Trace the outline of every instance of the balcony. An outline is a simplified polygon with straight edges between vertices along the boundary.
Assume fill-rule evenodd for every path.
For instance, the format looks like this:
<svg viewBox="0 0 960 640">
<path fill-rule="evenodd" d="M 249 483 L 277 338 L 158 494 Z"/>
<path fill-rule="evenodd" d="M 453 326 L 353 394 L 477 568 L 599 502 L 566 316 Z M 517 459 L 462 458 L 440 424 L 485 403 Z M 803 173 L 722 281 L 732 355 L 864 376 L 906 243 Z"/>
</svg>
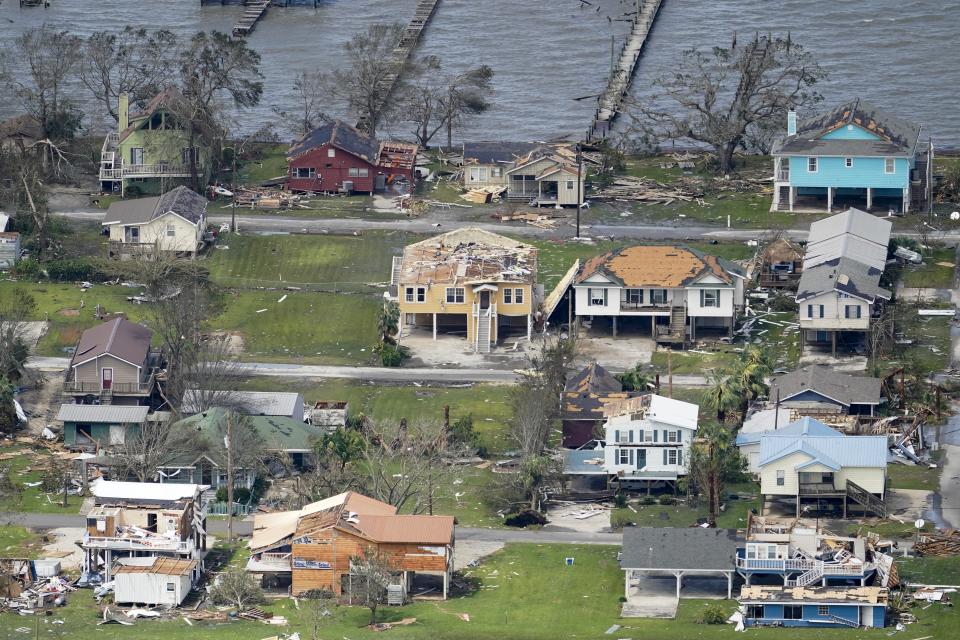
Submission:
<svg viewBox="0 0 960 640">
<path fill-rule="evenodd" d="M 165 163 L 153 164 L 127 164 L 122 162 L 114 162 L 112 167 L 105 165 L 101 166 L 100 173 L 100 181 L 118 180 L 130 178 L 153 178 L 157 177 L 180 178 L 187 178 L 191 176 L 190 165 Z M 203 167 L 198 163 L 197 172 L 202 175 Z"/>
<path fill-rule="evenodd" d="M 798 494 L 801 496 L 822 496 L 841 495 L 846 493 L 844 489 L 835 487 L 832 482 L 800 482 L 798 486 Z"/>
<path fill-rule="evenodd" d="M 87 394 L 98 395 L 102 393 L 116 395 L 146 396 L 151 394 L 155 381 L 155 374 L 151 373 L 144 381 L 136 382 L 125 382 L 113 381 L 106 390 L 100 381 L 79 381 L 68 379 L 63 383 L 63 392 L 70 395 Z"/>
<path fill-rule="evenodd" d="M 790 178 L 790 173 L 789 169 L 781 169 L 776 170 L 775 174 L 777 182 L 789 182 Z"/>
<path fill-rule="evenodd" d="M 620 307 L 621 311 L 661 311 L 667 313 L 671 308 L 671 304 L 668 302 L 631 302 L 624 300 L 620 300 Z"/>
<path fill-rule="evenodd" d="M 800 571 L 805 572 L 820 567 L 824 576 L 850 576 L 861 577 L 873 571 L 875 567 L 874 563 L 854 564 L 838 564 L 826 563 L 822 561 L 796 558 L 790 559 L 749 559 L 737 555 L 736 564 L 738 569 L 757 571 L 793 572 Z"/>
<path fill-rule="evenodd" d="M 183 540 L 167 538 L 163 536 L 155 535 L 143 537 L 97 537 L 85 535 L 82 544 L 84 548 L 104 549 L 130 551 L 160 551 L 174 553 L 190 553 L 194 551 L 193 539 Z"/>
</svg>

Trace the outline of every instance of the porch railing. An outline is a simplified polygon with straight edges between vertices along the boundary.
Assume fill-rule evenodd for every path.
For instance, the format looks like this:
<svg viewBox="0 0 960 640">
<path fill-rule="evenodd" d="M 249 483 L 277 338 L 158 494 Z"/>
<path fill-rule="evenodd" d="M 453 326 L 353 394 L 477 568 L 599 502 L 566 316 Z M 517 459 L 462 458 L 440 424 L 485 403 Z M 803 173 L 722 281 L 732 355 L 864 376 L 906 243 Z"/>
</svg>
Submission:
<svg viewBox="0 0 960 640">
<path fill-rule="evenodd" d="M 83 547 L 117 550 L 146 551 L 163 551 L 181 553 L 191 553 L 194 549 L 193 540 L 189 539 L 185 541 L 166 538 L 162 536 L 153 536 L 141 538 L 99 537 L 85 536 L 82 543 Z"/>
<path fill-rule="evenodd" d="M 137 395 L 142 394 L 146 395 L 150 393 L 154 386 L 155 374 L 151 373 L 144 381 L 136 382 L 123 382 L 113 381 L 109 388 L 104 389 L 101 381 L 86 381 L 66 380 L 63 384 L 63 392 L 68 393 L 100 394 L 102 391 L 114 393 L 114 395 L 123 394 Z"/>
<path fill-rule="evenodd" d="M 776 172 L 776 180 L 780 182 L 788 182 L 790 179 L 790 173 L 789 169 L 778 169 Z"/>
<path fill-rule="evenodd" d="M 838 494 L 844 493 L 844 489 L 835 487 L 832 483 L 808 483 L 800 482 L 798 490 L 799 494 L 804 496 L 815 495 Z"/>
<path fill-rule="evenodd" d="M 116 180 L 124 178 L 143 177 L 189 177 L 191 173 L 190 164 L 130 164 L 120 163 L 118 168 L 115 163 L 114 168 L 100 168 L 100 180 Z M 198 174 L 202 172 L 203 167 L 198 162 L 197 167 Z"/>
</svg>

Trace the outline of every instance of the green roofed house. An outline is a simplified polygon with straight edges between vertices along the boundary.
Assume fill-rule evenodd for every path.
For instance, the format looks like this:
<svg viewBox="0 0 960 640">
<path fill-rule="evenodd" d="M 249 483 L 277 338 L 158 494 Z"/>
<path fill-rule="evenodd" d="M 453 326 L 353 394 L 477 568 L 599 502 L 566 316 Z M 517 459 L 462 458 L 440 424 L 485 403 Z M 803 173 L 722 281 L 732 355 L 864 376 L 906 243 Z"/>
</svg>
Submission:
<svg viewBox="0 0 960 640">
<path fill-rule="evenodd" d="M 195 483 L 216 487 L 227 485 L 227 467 L 226 454 L 222 442 L 226 434 L 228 413 L 225 409 L 214 408 L 176 422 L 171 428 L 188 429 L 200 433 L 200 445 L 193 453 L 182 455 L 159 467 L 164 482 Z M 240 421 L 254 432 L 250 436 L 266 456 L 286 454 L 295 469 L 307 469 L 313 465 L 313 446 L 322 436 L 325 430 L 291 418 L 276 416 L 237 416 L 233 426 L 235 437 L 240 438 L 238 431 Z M 235 471 L 235 485 L 251 488 L 256 478 L 257 470 L 252 468 L 238 468 L 243 465 L 238 462 Z M 238 439 L 237 447 L 244 448 Z"/>
<path fill-rule="evenodd" d="M 191 162 L 195 161 L 200 184 L 206 184 L 211 164 L 209 149 L 199 146 L 190 146 L 189 134 L 173 114 L 181 95 L 175 87 L 169 87 L 158 94 L 138 113 L 130 113 L 129 98 L 125 92 L 119 96 L 118 107 L 119 122 L 117 131 L 108 134 L 102 146 L 99 177 L 102 191 L 117 193 L 123 196 L 157 195 L 191 179 Z"/>
<path fill-rule="evenodd" d="M 62 404 L 56 419 L 63 423 L 64 444 L 70 449 L 107 449 L 124 445 L 128 437 L 138 432 L 141 426 L 149 421 L 165 421 L 170 419 L 169 412 L 149 413 L 149 406 L 139 406 L 69 404 Z"/>
</svg>

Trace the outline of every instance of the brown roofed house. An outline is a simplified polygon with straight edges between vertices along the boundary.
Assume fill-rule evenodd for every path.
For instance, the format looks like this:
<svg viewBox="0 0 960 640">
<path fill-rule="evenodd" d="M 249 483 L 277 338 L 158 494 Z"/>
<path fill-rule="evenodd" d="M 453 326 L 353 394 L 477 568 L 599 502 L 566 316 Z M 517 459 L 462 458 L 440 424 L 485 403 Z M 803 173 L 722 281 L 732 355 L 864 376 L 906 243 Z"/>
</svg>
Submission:
<svg viewBox="0 0 960 640">
<path fill-rule="evenodd" d="M 354 492 L 347 492 L 307 505 L 301 510 L 255 515 L 253 536 L 248 544 L 252 554 L 246 569 L 259 577 L 265 588 L 298 594 L 315 589 L 323 589 L 350 596 L 351 559 L 370 553 L 381 553 L 391 563 L 396 585 L 405 596 L 418 590 L 437 590 L 446 597 L 453 567 L 454 521 L 452 516 L 400 515 L 393 506 Z"/>
<path fill-rule="evenodd" d="M 607 404 L 643 395 L 642 392 L 624 391 L 620 381 L 597 363 L 592 363 L 568 380 L 562 393 L 561 410 L 563 438 L 563 447 L 576 449 L 584 446 L 596 439 L 603 439 L 604 408 Z"/>
<path fill-rule="evenodd" d="M 659 342 L 674 343 L 732 334 L 738 312 L 744 305 L 744 271 L 737 265 L 723 258 L 682 246 L 660 245 L 638 245 L 614 250 L 587 260 L 581 268 L 573 284 L 577 319 L 593 322 L 609 321 L 614 337 L 623 332 L 649 336 Z"/>
</svg>

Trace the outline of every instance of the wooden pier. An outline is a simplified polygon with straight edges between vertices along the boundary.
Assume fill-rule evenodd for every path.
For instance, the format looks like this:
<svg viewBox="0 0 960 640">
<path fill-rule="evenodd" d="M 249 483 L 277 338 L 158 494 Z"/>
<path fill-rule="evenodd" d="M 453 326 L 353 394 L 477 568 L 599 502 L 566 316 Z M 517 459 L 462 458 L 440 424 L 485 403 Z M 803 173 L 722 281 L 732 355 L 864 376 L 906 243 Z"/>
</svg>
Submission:
<svg viewBox="0 0 960 640">
<path fill-rule="evenodd" d="M 405 29 L 398 44 L 393 51 L 392 70 L 378 82 L 378 88 L 383 89 L 379 93 L 383 98 L 373 111 L 378 111 L 389 97 L 400 76 L 403 68 L 419 41 L 423 30 L 431 19 L 440 0 L 418 0 L 414 15 Z M 366 121 L 362 118 L 357 124 L 357 128 L 365 130 Z"/>
<path fill-rule="evenodd" d="M 593 121 L 587 133 L 587 141 L 593 141 L 605 138 L 610 132 L 613 122 L 619 114 L 624 100 L 629 90 L 636 67 L 648 36 L 663 0 L 637 0 L 637 9 L 633 19 L 630 32 L 620 51 L 619 57 L 611 71 L 606 88 L 599 98 Z"/>
<path fill-rule="evenodd" d="M 258 21 L 266 14 L 267 10 L 271 3 L 271 0 L 244 0 L 245 9 L 244 13 L 233 28 L 232 33 L 234 37 L 241 37 L 248 36 L 254 29 Z"/>
</svg>

